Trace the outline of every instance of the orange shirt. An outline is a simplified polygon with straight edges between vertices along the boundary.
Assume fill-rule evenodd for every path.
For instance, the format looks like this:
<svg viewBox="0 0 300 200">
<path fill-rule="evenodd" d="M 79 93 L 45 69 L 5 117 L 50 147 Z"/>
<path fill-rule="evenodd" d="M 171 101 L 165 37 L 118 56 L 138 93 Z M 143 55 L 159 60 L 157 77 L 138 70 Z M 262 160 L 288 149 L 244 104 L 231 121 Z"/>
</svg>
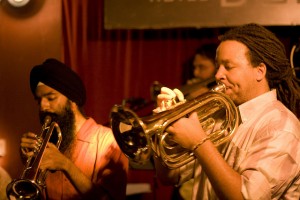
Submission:
<svg viewBox="0 0 300 200">
<path fill-rule="evenodd" d="M 115 140 L 111 129 L 98 124 L 90 117 L 83 125 L 77 135 L 75 148 L 72 155 L 72 160 L 77 167 L 88 177 L 90 178 L 95 185 L 94 191 L 103 191 L 103 189 L 114 199 L 125 199 L 126 193 L 127 176 L 128 168 L 128 160 L 119 148 Z M 47 199 L 51 199 L 55 200 L 62 199 L 81 199 L 79 194 L 62 171 L 57 171 L 53 173 L 48 173 L 46 180 L 46 191 Z M 95 199 L 103 199 L 103 194 L 95 195 Z"/>
</svg>

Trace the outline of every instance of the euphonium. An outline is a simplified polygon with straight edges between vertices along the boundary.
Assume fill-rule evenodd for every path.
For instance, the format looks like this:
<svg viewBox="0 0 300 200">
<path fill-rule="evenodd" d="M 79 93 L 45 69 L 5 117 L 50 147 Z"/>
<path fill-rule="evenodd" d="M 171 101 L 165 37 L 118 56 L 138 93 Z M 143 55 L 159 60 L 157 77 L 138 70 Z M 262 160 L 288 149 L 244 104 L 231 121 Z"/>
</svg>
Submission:
<svg viewBox="0 0 300 200">
<path fill-rule="evenodd" d="M 43 191 L 45 187 L 45 180 L 47 171 L 43 171 L 39 170 L 39 167 L 46 147 L 54 130 L 56 130 L 57 136 L 57 141 L 56 145 L 58 149 L 62 140 L 62 136 L 60 128 L 56 122 L 51 122 L 51 117 L 46 115 L 42 128 L 41 133 L 38 139 L 42 141 L 40 148 L 36 151 L 34 151 L 34 155 L 28 158 L 26 162 L 24 170 L 19 179 L 15 179 L 8 185 L 6 189 L 7 197 L 10 199 L 26 199 L 34 200 L 43 199 Z"/>
<path fill-rule="evenodd" d="M 237 108 L 229 97 L 224 94 L 226 86 L 220 83 L 208 92 L 201 95 L 194 99 L 188 100 L 186 102 L 171 109 L 160 113 L 140 118 L 131 110 L 123 106 L 115 105 L 112 109 L 110 115 L 110 120 L 113 133 L 118 144 L 123 152 L 133 163 L 143 164 L 147 163 L 154 152 L 158 158 L 160 158 L 162 163 L 171 169 L 179 167 L 192 161 L 195 159 L 194 153 L 184 148 L 169 139 L 168 134 L 165 130 L 170 125 L 178 119 L 189 116 L 193 112 L 197 112 L 198 118 L 204 130 L 213 144 L 217 147 L 230 139 L 238 126 L 239 122 L 239 113 Z"/>
<path fill-rule="evenodd" d="M 182 166 L 195 159 L 194 154 L 190 151 L 181 147 L 177 144 L 169 139 L 168 134 L 165 130 L 167 127 L 180 118 L 189 116 L 193 112 L 197 112 L 198 118 L 204 130 L 213 144 L 217 147 L 230 139 L 235 131 L 239 123 L 239 113 L 237 108 L 229 97 L 224 94 L 225 90 L 225 85 L 219 84 L 210 91 L 186 102 L 171 109 L 157 114 L 140 118 L 131 110 L 123 106 L 117 105 L 114 106 L 110 114 L 111 125 L 113 133 L 118 144 L 125 155 L 132 161 L 139 164 L 143 164 L 147 162 L 154 152 L 158 158 L 160 158 L 163 164 L 172 169 Z"/>
</svg>

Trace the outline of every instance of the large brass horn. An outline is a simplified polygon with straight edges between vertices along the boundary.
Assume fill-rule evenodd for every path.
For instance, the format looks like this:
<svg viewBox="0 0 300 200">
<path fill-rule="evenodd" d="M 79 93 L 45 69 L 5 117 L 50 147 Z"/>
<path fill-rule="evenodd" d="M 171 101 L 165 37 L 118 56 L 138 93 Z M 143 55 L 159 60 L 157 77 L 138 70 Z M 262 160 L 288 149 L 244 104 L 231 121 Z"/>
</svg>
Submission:
<svg viewBox="0 0 300 200">
<path fill-rule="evenodd" d="M 140 118 L 131 110 L 123 106 L 115 105 L 112 109 L 110 116 L 111 125 L 113 133 L 118 144 L 125 155 L 132 161 L 139 164 L 143 164 L 147 163 L 154 152 L 161 161 L 161 162 L 171 169 L 179 167 L 195 159 L 194 154 L 190 151 L 181 147 L 169 139 L 168 134 L 165 130 L 171 124 L 180 118 L 189 116 L 193 112 L 197 112 L 199 120 L 204 130 L 213 144 L 217 147 L 230 139 L 235 131 L 239 123 L 239 113 L 237 108 L 229 97 L 224 94 L 225 89 L 225 85 L 219 84 L 210 91 L 173 108 L 169 110 L 156 114 Z"/>
<path fill-rule="evenodd" d="M 57 140 L 56 145 L 58 149 L 62 140 L 62 136 L 60 128 L 56 122 L 51 122 L 51 117 L 46 115 L 42 129 L 38 139 L 42 141 L 40 148 L 36 151 L 34 151 L 34 155 L 28 158 L 26 161 L 24 169 L 19 179 L 15 179 L 7 186 L 6 191 L 8 199 L 12 200 L 15 199 L 34 200 L 38 200 L 43 199 L 43 191 L 45 187 L 45 180 L 47 171 L 43 171 L 39 170 L 39 167 L 46 147 L 54 130 L 56 130 L 57 136 Z"/>
</svg>

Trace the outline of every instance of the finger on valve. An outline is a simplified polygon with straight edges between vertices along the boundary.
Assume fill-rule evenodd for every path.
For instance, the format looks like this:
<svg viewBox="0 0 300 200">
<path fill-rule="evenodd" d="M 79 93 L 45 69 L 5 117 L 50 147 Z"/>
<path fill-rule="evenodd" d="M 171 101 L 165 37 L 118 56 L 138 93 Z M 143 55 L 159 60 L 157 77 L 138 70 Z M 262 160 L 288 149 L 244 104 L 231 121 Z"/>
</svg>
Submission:
<svg viewBox="0 0 300 200">
<path fill-rule="evenodd" d="M 166 94 L 170 95 L 169 96 L 172 100 L 175 105 L 177 103 L 176 98 L 177 96 L 177 100 L 181 102 L 183 102 L 185 99 L 183 94 L 180 90 L 176 88 L 172 90 L 166 87 L 162 87 L 161 92 L 161 93 Z"/>
<path fill-rule="evenodd" d="M 162 87 L 161 90 L 161 94 L 166 94 L 170 95 L 171 98 L 175 98 L 176 97 L 176 93 L 171 89 L 166 87 Z"/>
<path fill-rule="evenodd" d="M 173 90 L 170 89 L 166 87 L 162 87 L 161 90 L 161 95 L 160 93 L 157 97 L 157 103 L 158 107 L 152 111 L 155 113 L 158 113 L 166 110 L 171 108 L 177 104 L 178 104 L 176 100 L 178 100 L 180 104 L 181 103 L 185 101 L 184 96 L 182 92 L 176 88 Z"/>
<path fill-rule="evenodd" d="M 21 150 L 22 154 L 27 156 L 31 156 L 36 152 L 37 152 L 42 144 L 42 139 L 38 137 L 37 136 L 36 134 L 29 132 L 28 132 L 24 134 L 23 135 L 21 139 Z"/>
<path fill-rule="evenodd" d="M 176 95 L 176 96 L 180 102 L 186 101 L 185 100 L 183 93 L 178 89 L 176 88 L 173 90 Z"/>
</svg>

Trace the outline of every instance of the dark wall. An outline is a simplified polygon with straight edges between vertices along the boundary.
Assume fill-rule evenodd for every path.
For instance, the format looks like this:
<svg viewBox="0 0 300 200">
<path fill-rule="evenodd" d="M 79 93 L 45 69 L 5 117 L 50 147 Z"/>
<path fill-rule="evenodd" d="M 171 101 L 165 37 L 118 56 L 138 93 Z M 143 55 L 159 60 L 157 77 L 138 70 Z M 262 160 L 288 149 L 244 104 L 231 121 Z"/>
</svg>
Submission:
<svg viewBox="0 0 300 200">
<path fill-rule="evenodd" d="M 6 0 L 0 1 L 0 95 L 0 139 L 5 141 L 6 156 L 0 158 L 0 165 L 14 178 L 18 177 L 22 171 L 23 167 L 19 154 L 19 145 L 21 135 L 27 131 L 33 131 L 38 132 L 40 128 L 38 121 L 38 113 L 37 107 L 29 88 L 29 76 L 30 70 L 33 66 L 42 62 L 45 58 L 50 57 L 61 58 L 62 39 L 61 38 L 61 0 L 31 0 L 30 4 L 23 8 L 15 8 L 10 6 Z"/>
</svg>

